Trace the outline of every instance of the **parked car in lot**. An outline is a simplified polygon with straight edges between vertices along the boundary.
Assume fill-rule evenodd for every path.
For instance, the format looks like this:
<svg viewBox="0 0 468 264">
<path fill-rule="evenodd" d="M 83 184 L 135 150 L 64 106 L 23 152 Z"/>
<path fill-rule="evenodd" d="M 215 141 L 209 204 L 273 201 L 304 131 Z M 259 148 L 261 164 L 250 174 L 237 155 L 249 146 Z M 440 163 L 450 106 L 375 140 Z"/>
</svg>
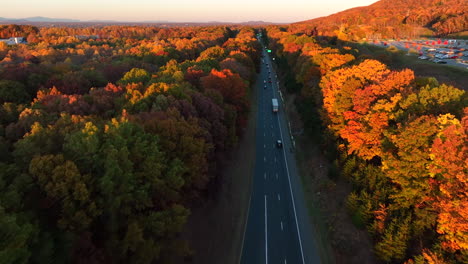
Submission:
<svg viewBox="0 0 468 264">
<path fill-rule="evenodd" d="M 433 62 L 440 64 L 447 64 L 447 62 L 443 60 L 437 59 L 436 58 Z"/>
<path fill-rule="evenodd" d="M 419 56 L 418 59 L 424 60 L 428 60 L 429 58 L 429 57 L 422 55 L 424 56 Z"/>
</svg>

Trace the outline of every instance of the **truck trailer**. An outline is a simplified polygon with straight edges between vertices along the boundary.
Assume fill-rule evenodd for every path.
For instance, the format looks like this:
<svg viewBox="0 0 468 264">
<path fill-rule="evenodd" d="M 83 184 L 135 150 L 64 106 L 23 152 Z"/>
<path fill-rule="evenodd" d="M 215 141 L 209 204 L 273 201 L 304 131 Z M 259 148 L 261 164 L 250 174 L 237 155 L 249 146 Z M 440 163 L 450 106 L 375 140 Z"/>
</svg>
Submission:
<svg viewBox="0 0 468 264">
<path fill-rule="evenodd" d="M 272 108 L 273 112 L 276 112 L 274 113 L 278 112 L 279 104 L 278 105 L 278 100 L 275 98 L 273 98 L 272 101 Z"/>
</svg>

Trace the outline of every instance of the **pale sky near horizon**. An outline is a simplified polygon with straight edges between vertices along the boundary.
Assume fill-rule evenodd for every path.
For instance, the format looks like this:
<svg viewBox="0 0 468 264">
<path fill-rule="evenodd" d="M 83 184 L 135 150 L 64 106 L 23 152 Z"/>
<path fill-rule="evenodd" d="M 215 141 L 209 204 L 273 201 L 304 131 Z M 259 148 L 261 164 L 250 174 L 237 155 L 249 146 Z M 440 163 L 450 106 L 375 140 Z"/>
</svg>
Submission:
<svg viewBox="0 0 468 264">
<path fill-rule="evenodd" d="M 37 16 L 86 20 L 145 21 L 196 22 L 218 21 L 227 22 L 241 22 L 262 20 L 270 22 L 285 23 L 301 21 L 318 17 L 325 16 L 353 7 L 364 6 L 377 2 L 377 0 L 268 0 L 237 0 L 233 1 L 199 0 L 171 0 L 167 1 L 157 0 L 93 0 L 1 0 L 0 7 L 0 17 L 9 18 L 23 18 Z"/>
</svg>

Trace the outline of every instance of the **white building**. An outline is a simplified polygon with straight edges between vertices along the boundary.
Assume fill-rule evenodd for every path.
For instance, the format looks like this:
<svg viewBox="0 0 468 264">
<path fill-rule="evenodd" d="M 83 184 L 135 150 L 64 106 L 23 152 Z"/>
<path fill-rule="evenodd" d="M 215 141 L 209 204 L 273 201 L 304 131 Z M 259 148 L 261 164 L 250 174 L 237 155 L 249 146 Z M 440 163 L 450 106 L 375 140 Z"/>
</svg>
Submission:
<svg viewBox="0 0 468 264">
<path fill-rule="evenodd" d="M 23 37 L 12 37 L 8 39 L 0 39 L 1 42 L 5 42 L 9 45 L 23 44 L 27 43 L 25 38 Z"/>
</svg>

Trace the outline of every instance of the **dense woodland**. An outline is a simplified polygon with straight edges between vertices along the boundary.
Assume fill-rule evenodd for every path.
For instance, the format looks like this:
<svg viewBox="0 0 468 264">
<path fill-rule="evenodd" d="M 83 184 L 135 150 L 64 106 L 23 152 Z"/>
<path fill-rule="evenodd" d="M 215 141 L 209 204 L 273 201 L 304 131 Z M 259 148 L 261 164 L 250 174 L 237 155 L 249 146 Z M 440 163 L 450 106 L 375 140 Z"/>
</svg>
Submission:
<svg viewBox="0 0 468 264">
<path fill-rule="evenodd" d="M 9 46 L 0 41 L 0 224 L 0 263 L 171 263 L 174 257 L 190 256 L 190 247 L 179 237 L 192 207 L 214 192 L 223 162 L 242 134 L 250 109 L 248 94 L 259 67 L 260 49 L 253 28 L 216 26 L 170 28 L 121 26 L 55 28 L 9 25 L 0 27 L 0 38 L 23 35 L 29 43 Z M 337 23 L 326 23 L 332 27 L 324 29 L 296 24 L 288 27 L 267 27 L 267 40 L 276 57 L 289 92 L 297 95 L 296 103 L 309 134 L 320 134 L 323 140 L 323 148 L 341 176 L 352 184 L 353 190 L 348 197 L 347 206 L 355 224 L 371 233 L 376 255 L 385 263 L 468 263 L 468 96 L 461 88 L 439 83 L 435 78 L 416 76 L 410 69 L 394 70 L 380 61 L 371 59 L 340 41 L 317 40 L 310 35 L 346 34 L 339 39 L 355 39 L 354 28 L 347 31 L 334 31 Z M 466 13 L 440 20 L 442 25 L 461 17 L 466 29 Z M 430 27 L 437 30 L 437 22 Z M 420 23 L 415 17 L 411 23 Z"/>
<path fill-rule="evenodd" d="M 380 61 L 371 59 L 340 41 L 332 44 L 326 41 L 317 41 L 303 33 L 292 34 L 288 28 L 267 27 L 269 45 L 277 57 L 278 65 L 285 75 L 285 83 L 288 91 L 297 95 L 296 105 L 302 116 L 307 133 L 320 135 L 325 152 L 335 166 L 335 170 L 352 184 L 353 190 L 347 198 L 347 206 L 355 224 L 368 230 L 373 239 L 375 253 L 379 259 L 386 263 L 468 263 L 468 97 L 465 91 L 453 86 L 439 83 L 434 77 L 416 77 L 411 69 L 393 70 Z"/>
<path fill-rule="evenodd" d="M 355 40 L 383 38 L 416 38 L 422 35 L 444 36 L 455 33 L 468 32 L 468 12 L 466 0 L 381 0 L 373 4 L 365 7 L 358 7 L 346 10 L 326 17 L 318 18 L 298 23 L 291 25 L 290 30 L 305 33 L 309 35 L 320 36 L 336 36 L 343 40 Z"/>
<path fill-rule="evenodd" d="M 9 46 L 0 41 L 0 238 L 0 263 L 171 263 L 172 256 L 185 257 L 191 252 L 180 236 L 192 206 L 214 191 L 224 158 L 235 145 L 245 126 L 250 107 L 248 98 L 249 90 L 259 64 L 260 48 L 253 28 L 204 27 L 171 28 L 116 26 L 77 28 L 43 28 L 10 25 L 0 27 L 0 38 L 24 35 L 29 43 Z"/>
</svg>

